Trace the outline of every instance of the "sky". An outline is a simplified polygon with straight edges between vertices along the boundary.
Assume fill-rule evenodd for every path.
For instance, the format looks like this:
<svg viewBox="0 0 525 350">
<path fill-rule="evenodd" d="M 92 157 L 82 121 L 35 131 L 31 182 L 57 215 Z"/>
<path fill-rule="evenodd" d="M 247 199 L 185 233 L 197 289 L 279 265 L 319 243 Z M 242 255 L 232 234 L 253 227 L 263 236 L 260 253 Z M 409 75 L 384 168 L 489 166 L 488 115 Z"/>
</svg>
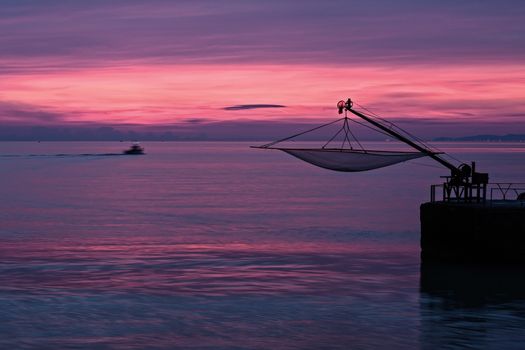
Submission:
<svg viewBox="0 0 525 350">
<path fill-rule="evenodd" d="M 291 1 L 285 0 L 117 1 L 0 0 L 0 139 L 29 129 L 43 133 L 58 129 L 114 128 L 121 130 L 182 133 L 237 138 L 240 132 L 263 138 L 278 135 L 272 128 L 287 132 L 297 126 L 337 118 L 336 101 L 349 97 L 382 116 L 409 126 L 424 137 L 457 136 L 485 133 L 525 133 L 525 1 L 405 1 Z"/>
</svg>

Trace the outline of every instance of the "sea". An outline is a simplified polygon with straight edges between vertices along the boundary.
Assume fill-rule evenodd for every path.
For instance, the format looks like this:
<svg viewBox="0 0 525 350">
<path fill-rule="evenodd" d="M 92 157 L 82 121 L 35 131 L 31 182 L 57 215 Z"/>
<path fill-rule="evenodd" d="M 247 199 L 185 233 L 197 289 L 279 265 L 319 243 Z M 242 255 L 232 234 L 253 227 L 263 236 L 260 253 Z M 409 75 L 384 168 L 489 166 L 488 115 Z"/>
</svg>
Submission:
<svg viewBox="0 0 525 350">
<path fill-rule="evenodd" d="M 423 158 L 376 170 L 356 173 L 339 173 L 312 166 L 277 150 L 251 149 L 245 142 L 142 142 L 147 154 L 126 156 L 119 154 L 130 145 L 125 142 L 0 142 L 0 349 L 425 349 L 523 349 L 525 342 L 525 267 L 515 266 L 422 265 L 419 244 L 419 206 L 430 199 L 430 185 L 442 182 L 447 170 L 432 160 Z M 525 143 L 439 143 L 439 148 L 464 162 L 477 161 L 477 170 L 491 173 L 491 182 L 525 182 Z M 364 145 L 375 149 L 389 149 L 389 142 Z"/>
</svg>

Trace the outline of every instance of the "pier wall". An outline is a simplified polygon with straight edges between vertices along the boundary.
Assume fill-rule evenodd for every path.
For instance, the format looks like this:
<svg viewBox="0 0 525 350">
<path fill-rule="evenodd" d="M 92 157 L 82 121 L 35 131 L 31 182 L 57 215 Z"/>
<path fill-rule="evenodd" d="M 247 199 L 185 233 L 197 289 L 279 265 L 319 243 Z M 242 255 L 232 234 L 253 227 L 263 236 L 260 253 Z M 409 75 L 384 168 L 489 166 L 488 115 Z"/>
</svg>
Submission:
<svg viewBox="0 0 525 350">
<path fill-rule="evenodd" d="M 431 202 L 422 204 L 420 208 L 421 232 L 421 257 L 423 261 L 485 262 L 525 262 L 525 204 L 521 201 L 488 201 L 484 203 Z"/>
</svg>

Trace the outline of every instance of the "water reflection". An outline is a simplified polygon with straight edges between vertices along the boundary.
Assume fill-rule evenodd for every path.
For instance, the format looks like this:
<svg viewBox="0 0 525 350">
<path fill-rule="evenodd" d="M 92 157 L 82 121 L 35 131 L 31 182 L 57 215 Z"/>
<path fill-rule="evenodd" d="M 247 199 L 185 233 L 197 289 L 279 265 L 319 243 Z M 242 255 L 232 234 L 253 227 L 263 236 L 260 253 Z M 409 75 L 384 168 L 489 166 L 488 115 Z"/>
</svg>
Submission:
<svg viewBox="0 0 525 350">
<path fill-rule="evenodd" d="M 420 283 L 421 305 L 421 343 L 423 348 L 433 349 L 437 347 L 451 349 L 464 348 L 487 349 L 516 349 L 521 348 L 525 338 L 523 331 L 525 327 L 525 280 L 523 276 L 525 266 L 449 265 L 451 264 L 423 263 L 421 267 Z"/>
<path fill-rule="evenodd" d="M 329 242 L 287 242 L 176 243 L 165 237 L 127 237 L 127 242 L 85 238 L 78 242 L 57 241 L 11 242 L 0 248 L 0 349 L 220 349 L 376 349 L 380 348 L 397 349 L 417 348 L 418 313 L 417 294 L 418 265 L 413 252 L 391 245 L 380 250 L 380 245 L 348 244 Z"/>
<path fill-rule="evenodd" d="M 353 175 L 325 171 L 293 160 L 279 152 L 255 153 L 245 144 L 207 143 L 197 146 L 193 143 L 161 143 L 148 145 L 147 157 L 26 157 L 31 154 L 98 154 L 121 151 L 121 143 L 2 143 L 0 154 L 22 156 L 2 158 L 0 193 L 0 349 L 364 349 L 407 349 L 455 347 L 511 347 L 523 343 L 523 288 L 515 286 L 519 271 L 504 279 L 513 283 L 492 282 L 483 269 L 477 276 L 478 285 L 463 282 L 473 274 L 452 268 L 429 272 L 424 266 L 419 290 L 418 206 L 428 197 L 428 185 L 442 174 L 441 169 L 406 164 Z M 496 178 L 520 181 L 523 153 L 505 149 L 494 152 L 463 150 L 466 159 L 475 159 Z"/>
</svg>

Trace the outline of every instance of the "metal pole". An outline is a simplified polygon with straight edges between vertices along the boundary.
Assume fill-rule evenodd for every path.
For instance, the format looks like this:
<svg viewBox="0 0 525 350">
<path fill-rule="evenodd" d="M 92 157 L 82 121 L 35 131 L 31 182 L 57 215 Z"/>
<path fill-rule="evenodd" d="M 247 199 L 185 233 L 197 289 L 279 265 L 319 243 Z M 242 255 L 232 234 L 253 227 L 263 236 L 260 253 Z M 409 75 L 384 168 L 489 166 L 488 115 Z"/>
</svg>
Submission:
<svg viewBox="0 0 525 350">
<path fill-rule="evenodd" d="M 428 149 L 421 146 L 387 127 L 365 115 L 347 106 L 346 109 L 355 115 L 361 118 L 385 132 L 391 135 L 401 141 L 407 144 L 421 152 L 424 153 L 446 167 L 451 170 L 453 176 L 460 173 L 460 171 L 457 167 L 445 160 L 440 157 L 434 152 Z"/>
</svg>

